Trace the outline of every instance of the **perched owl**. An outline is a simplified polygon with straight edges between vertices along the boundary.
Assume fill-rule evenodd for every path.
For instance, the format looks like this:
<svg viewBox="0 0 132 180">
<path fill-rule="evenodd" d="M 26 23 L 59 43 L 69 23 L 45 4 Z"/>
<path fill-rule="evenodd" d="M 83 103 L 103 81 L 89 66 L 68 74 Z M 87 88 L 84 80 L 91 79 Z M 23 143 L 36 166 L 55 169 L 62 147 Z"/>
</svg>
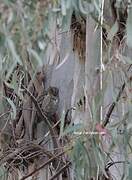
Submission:
<svg viewBox="0 0 132 180">
<path fill-rule="evenodd" d="M 38 97 L 37 101 L 40 106 L 42 110 L 46 115 L 51 116 L 55 114 L 57 110 L 59 102 L 59 92 L 58 88 L 54 87 L 49 87 L 47 91 L 42 94 L 42 95 Z"/>
</svg>

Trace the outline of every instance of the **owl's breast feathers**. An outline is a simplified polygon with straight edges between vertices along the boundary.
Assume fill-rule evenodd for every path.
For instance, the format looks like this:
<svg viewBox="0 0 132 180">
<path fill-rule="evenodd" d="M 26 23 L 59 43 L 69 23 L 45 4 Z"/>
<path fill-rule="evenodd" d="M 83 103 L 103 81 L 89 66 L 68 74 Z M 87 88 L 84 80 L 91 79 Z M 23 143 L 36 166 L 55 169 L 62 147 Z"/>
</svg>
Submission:
<svg viewBox="0 0 132 180">
<path fill-rule="evenodd" d="M 51 93 L 51 88 L 50 86 L 50 91 L 47 91 L 47 93 L 45 93 L 39 97 L 38 98 L 38 103 L 42 109 L 42 111 L 48 115 L 49 116 L 54 115 L 56 112 L 58 107 L 59 101 L 59 96 L 60 95 Z"/>
</svg>

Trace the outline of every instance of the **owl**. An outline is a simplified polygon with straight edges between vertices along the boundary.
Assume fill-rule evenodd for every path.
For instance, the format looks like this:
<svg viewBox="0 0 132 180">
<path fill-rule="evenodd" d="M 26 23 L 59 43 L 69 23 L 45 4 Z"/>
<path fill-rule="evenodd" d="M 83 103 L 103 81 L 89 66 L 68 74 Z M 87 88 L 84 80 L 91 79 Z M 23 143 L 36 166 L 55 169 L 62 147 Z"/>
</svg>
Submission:
<svg viewBox="0 0 132 180">
<path fill-rule="evenodd" d="M 53 116 L 56 112 L 58 108 L 59 100 L 59 92 L 58 88 L 54 87 L 49 87 L 47 91 L 46 91 L 41 95 L 37 98 L 37 101 L 41 108 L 44 113 L 48 116 Z"/>
</svg>

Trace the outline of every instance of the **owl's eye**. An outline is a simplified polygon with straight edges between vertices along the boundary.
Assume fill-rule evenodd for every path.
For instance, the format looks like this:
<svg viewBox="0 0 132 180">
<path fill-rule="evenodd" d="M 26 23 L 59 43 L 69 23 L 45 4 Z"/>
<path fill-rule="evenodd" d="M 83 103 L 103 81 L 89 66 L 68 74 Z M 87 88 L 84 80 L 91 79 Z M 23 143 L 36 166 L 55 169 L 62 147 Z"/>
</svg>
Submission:
<svg viewBox="0 0 132 180">
<path fill-rule="evenodd" d="M 36 74 L 37 76 L 41 74 L 41 72 L 37 72 Z"/>
<path fill-rule="evenodd" d="M 50 95 L 51 94 L 55 96 L 59 96 L 58 95 L 59 92 L 57 88 L 53 87 L 49 87 L 48 91 Z"/>
<path fill-rule="evenodd" d="M 53 91 L 54 95 L 58 96 L 56 95 L 58 95 L 58 90 L 56 89 L 54 89 L 54 93 Z"/>
</svg>

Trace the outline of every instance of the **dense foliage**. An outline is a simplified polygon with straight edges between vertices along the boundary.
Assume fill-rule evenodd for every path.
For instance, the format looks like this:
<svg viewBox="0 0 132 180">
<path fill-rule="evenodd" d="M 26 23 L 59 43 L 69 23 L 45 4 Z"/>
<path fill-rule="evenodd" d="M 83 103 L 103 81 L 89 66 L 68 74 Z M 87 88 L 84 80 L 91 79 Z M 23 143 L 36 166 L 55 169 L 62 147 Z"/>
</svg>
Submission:
<svg viewBox="0 0 132 180">
<path fill-rule="evenodd" d="M 99 48 L 102 46 L 100 59 L 101 67 L 101 72 L 103 75 L 103 85 L 96 97 L 92 97 L 92 106 L 90 107 L 93 120 L 93 129 L 100 133 L 105 133 L 105 135 L 100 137 L 91 136 L 87 137 L 82 135 L 71 140 L 70 149 L 67 153 L 74 164 L 76 178 L 80 180 L 91 176 L 92 169 L 91 171 L 91 156 L 94 156 L 98 176 L 113 178 L 109 176 L 109 168 L 116 164 L 123 164 L 123 174 L 121 179 L 132 179 L 132 164 L 130 159 L 132 152 L 132 145 L 131 132 L 132 128 L 131 119 L 131 105 L 132 101 L 131 96 L 132 89 L 131 88 L 131 60 L 132 56 L 131 52 L 132 44 L 132 2 L 128 0 L 103 1 L 99 0 L 44 0 L 1 0 L 0 5 L 0 91 L 1 99 L 0 103 L 1 115 L 10 109 L 9 115 L 14 119 L 17 113 L 17 106 L 23 99 L 23 93 L 22 84 L 28 85 L 27 71 L 30 77 L 31 78 L 35 76 L 37 68 L 49 63 L 49 57 L 50 55 L 49 48 L 54 43 L 53 41 L 56 37 L 55 30 L 57 34 L 68 33 L 70 30 L 74 35 L 73 42 L 73 49 L 78 51 L 79 57 L 87 58 L 84 56 L 86 50 L 85 43 L 78 46 L 76 44 L 82 41 L 85 42 L 87 30 L 86 21 L 89 16 L 94 20 L 95 31 L 100 30 L 100 37 Z M 109 96 L 108 89 L 110 89 L 111 96 L 110 107 L 106 110 L 104 106 L 103 123 L 103 127 L 96 113 L 105 99 L 105 96 Z M 14 94 L 19 98 L 20 102 L 18 102 L 11 96 L 5 96 L 4 87 L 5 86 L 13 90 Z M 117 159 L 117 162 L 111 157 L 116 148 L 122 149 L 121 156 L 123 160 Z M 78 126 L 71 126 L 61 133 L 65 135 L 70 134 L 79 129 Z M 1 165 L 0 173 L 3 180 L 5 170 Z M 84 144 L 89 140 L 90 144 L 90 152 Z M 111 7 L 111 12 L 106 8 Z M 64 118 L 62 113 L 62 122 Z M 117 83 L 119 87 L 115 87 Z M 112 123 L 109 122 L 111 118 Z M 102 173 L 100 176 L 100 170 Z M 95 48 L 95 53 L 97 52 Z"/>
</svg>

